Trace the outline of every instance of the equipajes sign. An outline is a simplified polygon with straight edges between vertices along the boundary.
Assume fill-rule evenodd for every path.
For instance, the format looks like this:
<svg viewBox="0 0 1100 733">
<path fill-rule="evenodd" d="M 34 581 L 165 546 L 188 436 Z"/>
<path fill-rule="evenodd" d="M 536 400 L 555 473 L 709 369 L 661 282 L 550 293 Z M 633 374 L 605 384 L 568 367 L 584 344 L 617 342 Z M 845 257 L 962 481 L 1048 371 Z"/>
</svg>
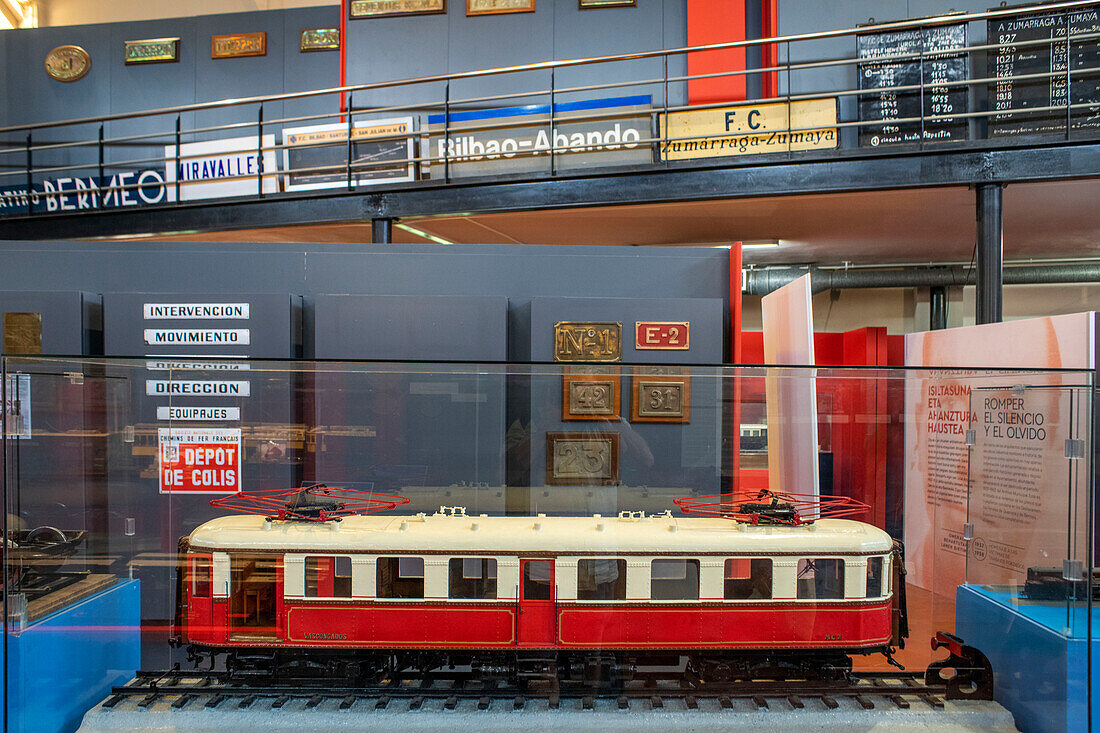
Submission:
<svg viewBox="0 0 1100 733">
<path fill-rule="evenodd" d="M 241 443 L 241 430 L 237 428 L 158 428 L 158 477 L 160 493 L 220 494 L 238 492 L 241 487 L 240 459 Z"/>
<path fill-rule="evenodd" d="M 838 147 L 836 99 L 826 99 L 755 105 L 743 105 L 673 113 L 662 115 L 662 131 L 667 139 L 661 143 L 661 153 L 665 159 L 674 160 L 785 152 L 789 150 L 827 149 Z"/>
<path fill-rule="evenodd" d="M 164 176 L 159 171 L 148 169 L 118 173 L 108 177 L 89 176 L 62 177 L 44 180 L 35 184 L 29 196 L 32 213 L 86 210 L 156 204 L 165 200 Z M 0 189 L 0 215 L 27 214 L 28 194 L 26 186 Z"/>
<path fill-rule="evenodd" d="M 445 170 L 452 177 L 488 175 L 506 172 L 549 170 L 551 148 L 554 153 L 556 170 L 653 162 L 653 146 L 648 142 L 652 137 L 651 96 L 635 96 L 554 104 L 553 126 L 551 130 L 549 104 L 451 113 L 445 123 L 444 114 L 429 115 L 430 172 L 432 178 L 443 178 Z"/>
</svg>

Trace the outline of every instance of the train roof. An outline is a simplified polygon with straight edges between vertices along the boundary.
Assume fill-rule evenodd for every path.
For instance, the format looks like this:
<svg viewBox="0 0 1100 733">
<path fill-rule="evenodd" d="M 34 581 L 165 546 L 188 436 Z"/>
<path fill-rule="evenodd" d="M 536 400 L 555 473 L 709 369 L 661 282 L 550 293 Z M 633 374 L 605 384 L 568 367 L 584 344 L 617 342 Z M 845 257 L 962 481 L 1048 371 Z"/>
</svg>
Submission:
<svg viewBox="0 0 1100 733">
<path fill-rule="evenodd" d="M 529 517 L 473 516 L 436 513 L 400 516 L 380 515 L 350 516 L 338 522 L 270 521 L 259 515 L 234 515 L 210 520 L 192 531 L 189 544 L 196 549 L 240 551 L 402 553 L 566 554 L 579 553 L 608 554 L 719 554 L 740 553 L 783 554 L 829 553 L 838 554 L 884 554 L 893 547 L 888 533 L 862 522 L 840 519 L 824 519 L 802 526 L 768 525 L 753 526 L 719 518 L 673 516 L 666 514 L 640 516 Z"/>
</svg>

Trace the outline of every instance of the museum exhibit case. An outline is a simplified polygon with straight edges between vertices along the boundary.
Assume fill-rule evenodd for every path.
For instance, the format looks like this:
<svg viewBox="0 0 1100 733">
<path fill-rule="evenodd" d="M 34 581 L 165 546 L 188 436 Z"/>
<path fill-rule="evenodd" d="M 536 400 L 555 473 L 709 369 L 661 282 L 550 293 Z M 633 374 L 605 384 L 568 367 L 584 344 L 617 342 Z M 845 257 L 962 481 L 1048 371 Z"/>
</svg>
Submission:
<svg viewBox="0 0 1100 733">
<path fill-rule="evenodd" d="M 188 728 L 200 714 L 226 728 L 263 724 L 266 714 L 321 725 L 328 714 L 583 714 L 590 709 L 642 717 L 662 708 L 700 715 L 761 710 L 915 716 L 948 724 L 996 700 L 1025 730 L 1080 730 L 1090 716 L 1094 571 L 1093 372 L 761 367 L 622 362 L 621 324 L 560 322 L 553 325 L 554 362 L 372 362 L 170 357 L 122 358 L 4 357 L 4 713 L 8 730 L 99 730 L 120 719 Z M 847 463 L 860 454 L 890 480 L 870 485 Z M 884 530 L 891 507 L 903 507 L 902 531 Z"/>
</svg>

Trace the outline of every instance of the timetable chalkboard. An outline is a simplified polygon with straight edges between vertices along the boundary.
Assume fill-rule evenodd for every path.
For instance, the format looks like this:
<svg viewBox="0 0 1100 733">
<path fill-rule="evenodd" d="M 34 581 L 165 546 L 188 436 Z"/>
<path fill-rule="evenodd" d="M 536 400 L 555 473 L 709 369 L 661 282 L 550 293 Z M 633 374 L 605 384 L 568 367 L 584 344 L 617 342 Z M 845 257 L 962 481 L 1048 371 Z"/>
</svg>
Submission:
<svg viewBox="0 0 1100 733">
<path fill-rule="evenodd" d="M 1067 116 L 1071 122 L 1071 129 L 1100 129 L 1100 75 L 1096 70 L 1100 65 L 1100 49 L 1097 38 L 1079 38 L 1086 35 L 1100 33 L 1100 14 L 1096 8 L 1070 11 L 1054 11 L 998 18 L 987 21 L 988 44 L 997 46 L 988 55 L 988 77 L 1002 79 L 990 85 L 990 107 L 995 113 L 989 118 L 989 137 L 1043 134 L 1066 134 Z M 1032 79 L 1011 79 L 1010 77 L 1033 74 L 1047 75 Z"/>
<path fill-rule="evenodd" d="M 945 86 L 946 82 L 966 81 L 969 77 L 967 53 L 949 53 L 966 45 L 966 24 L 951 24 L 924 28 L 878 33 L 864 33 L 857 36 L 859 87 L 861 91 L 913 85 L 919 88 L 905 91 L 882 91 L 877 94 L 860 94 L 858 107 L 860 122 L 883 122 L 883 124 L 860 125 L 859 145 L 869 147 L 899 144 L 943 142 L 968 139 L 967 119 L 950 116 L 968 111 L 968 87 L 964 84 Z M 926 117 L 923 126 L 920 120 L 899 123 L 896 119 Z M 899 55 L 906 58 L 883 61 L 874 60 Z"/>
</svg>

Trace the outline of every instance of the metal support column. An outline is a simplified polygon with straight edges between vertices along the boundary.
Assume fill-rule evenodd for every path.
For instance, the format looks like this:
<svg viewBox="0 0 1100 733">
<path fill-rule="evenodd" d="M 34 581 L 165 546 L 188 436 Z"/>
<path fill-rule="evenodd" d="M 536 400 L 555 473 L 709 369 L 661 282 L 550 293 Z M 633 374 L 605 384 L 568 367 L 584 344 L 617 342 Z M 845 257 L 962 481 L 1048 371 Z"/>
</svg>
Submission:
<svg viewBox="0 0 1100 733">
<path fill-rule="evenodd" d="M 930 286 L 930 330 L 939 330 L 947 328 L 947 291 L 946 286 Z"/>
<path fill-rule="evenodd" d="M 374 218 L 372 221 L 372 242 L 376 244 L 388 244 L 392 243 L 392 232 L 393 218 Z"/>
<path fill-rule="evenodd" d="M 1000 183 L 987 183 L 976 185 L 977 244 L 976 263 L 977 270 L 976 307 L 976 323 L 982 324 L 1002 321 L 1003 270 L 1003 189 Z"/>
</svg>

